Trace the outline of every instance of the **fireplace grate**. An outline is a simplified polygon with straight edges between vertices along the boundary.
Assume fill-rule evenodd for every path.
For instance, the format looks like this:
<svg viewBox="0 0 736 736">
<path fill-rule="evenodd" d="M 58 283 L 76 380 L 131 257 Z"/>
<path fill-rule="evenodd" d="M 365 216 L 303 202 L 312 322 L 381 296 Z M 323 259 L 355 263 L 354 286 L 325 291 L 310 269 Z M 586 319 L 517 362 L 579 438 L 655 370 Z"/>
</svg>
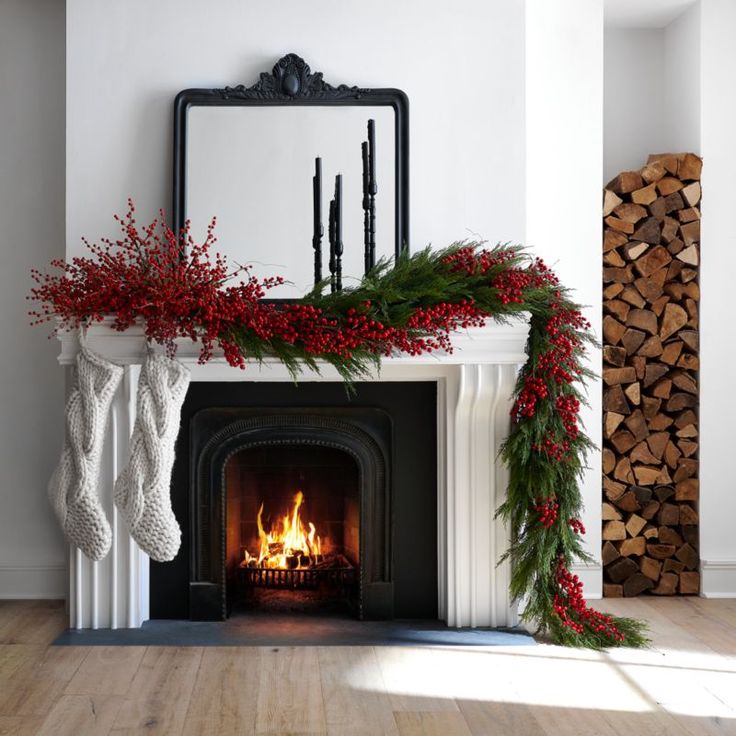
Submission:
<svg viewBox="0 0 736 736">
<path fill-rule="evenodd" d="M 257 567 L 242 567 L 238 571 L 242 585 L 249 587 L 259 587 L 298 590 L 316 589 L 326 584 L 342 587 L 356 582 L 356 569 L 352 567 L 312 568 L 298 569 L 280 569 Z"/>
</svg>

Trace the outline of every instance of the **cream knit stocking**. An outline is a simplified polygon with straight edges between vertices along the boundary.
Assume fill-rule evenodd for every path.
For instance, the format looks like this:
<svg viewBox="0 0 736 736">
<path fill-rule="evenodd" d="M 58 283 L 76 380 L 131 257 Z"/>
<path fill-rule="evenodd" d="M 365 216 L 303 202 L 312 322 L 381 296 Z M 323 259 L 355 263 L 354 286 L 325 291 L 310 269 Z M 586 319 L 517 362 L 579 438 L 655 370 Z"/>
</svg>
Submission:
<svg viewBox="0 0 736 736">
<path fill-rule="evenodd" d="M 168 561 L 174 559 L 180 547 L 181 531 L 171 509 L 170 484 L 174 458 L 174 447 L 179 429 L 181 409 L 189 382 L 189 370 L 180 363 L 165 356 L 149 353 L 140 375 L 137 397 L 137 414 L 130 444 L 130 459 L 115 484 L 114 501 L 129 526 L 131 535 L 142 549 L 155 561 Z"/>
<path fill-rule="evenodd" d="M 59 462 L 48 486 L 49 497 L 66 538 L 92 560 L 100 560 L 109 552 L 112 539 L 111 530 L 98 496 L 101 453 L 110 405 L 123 373 L 123 368 L 88 350 L 80 337 L 81 348 L 77 356 L 75 382 L 66 404 L 66 439 Z"/>
</svg>

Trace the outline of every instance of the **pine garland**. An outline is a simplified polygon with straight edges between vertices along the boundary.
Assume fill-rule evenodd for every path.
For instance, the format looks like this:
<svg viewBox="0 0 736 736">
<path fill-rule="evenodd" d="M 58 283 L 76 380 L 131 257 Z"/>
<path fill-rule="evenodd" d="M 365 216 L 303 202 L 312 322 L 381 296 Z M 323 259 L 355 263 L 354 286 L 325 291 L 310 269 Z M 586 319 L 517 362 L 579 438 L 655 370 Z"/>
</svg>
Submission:
<svg viewBox="0 0 736 736">
<path fill-rule="evenodd" d="M 591 374 L 584 364 L 585 348 L 594 342 L 589 325 L 551 270 L 520 247 L 504 244 L 488 250 L 480 243 L 461 242 L 439 251 L 427 249 L 394 262 L 381 261 L 354 287 L 328 294 L 324 282 L 298 302 L 281 304 L 263 300 L 266 291 L 283 280 L 259 281 L 242 268 L 231 274 L 223 257 L 210 258 L 209 250 L 214 243 L 214 220 L 202 245 L 193 244 L 187 229 L 179 237 L 159 221 L 139 231 L 132 204 L 126 217 L 120 219 L 124 239 L 89 246 L 94 257 L 54 262 L 61 274 L 32 273 L 37 285 L 28 297 L 41 304 L 31 315 L 35 324 L 57 318 L 66 329 L 113 315 L 115 329 L 124 330 L 141 319 L 148 339 L 164 344 L 174 354 L 177 338 L 188 337 L 201 343 L 200 362 L 210 360 L 217 345 L 231 364 L 245 369 L 247 360 L 280 359 L 296 379 L 303 370 L 319 371 L 321 362 L 333 365 L 348 387 L 380 367 L 381 358 L 399 353 L 417 354 L 452 349 L 453 332 L 522 314 L 530 316 L 526 363 L 520 371 L 515 389 L 511 431 L 500 452 L 510 474 L 507 498 L 497 512 L 510 528 L 513 542 L 503 557 L 511 562 L 510 595 L 524 606 L 520 617 L 559 644 L 594 648 L 646 645 L 645 625 L 637 620 L 607 616 L 587 606 L 579 579 L 568 571 L 575 559 L 589 560 L 582 547 L 581 498 L 579 483 L 592 442 L 577 425 L 585 381 Z M 233 285 L 226 283 L 245 271 L 248 278 Z"/>
</svg>

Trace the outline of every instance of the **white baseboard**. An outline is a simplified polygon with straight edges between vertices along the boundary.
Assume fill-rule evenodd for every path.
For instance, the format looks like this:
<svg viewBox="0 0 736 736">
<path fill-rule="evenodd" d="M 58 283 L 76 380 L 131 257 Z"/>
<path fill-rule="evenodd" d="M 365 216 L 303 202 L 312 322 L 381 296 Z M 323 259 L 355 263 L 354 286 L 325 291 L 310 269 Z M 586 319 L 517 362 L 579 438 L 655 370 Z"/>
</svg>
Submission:
<svg viewBox="0 0 736 736">
<path fill-rule="evenodd" d="M 736 598 L 736 559 L 702 559 L 701 564 L 701 596 L 705 598 Z"/>
<path fill-rule="evenodd" d="M 600 562 L 587 563 L 581 562 L 576 562 L 571 567 L 571 572 L 579 577 L 584 586 L 584 592 L 586 600 L 597 600 L 602 598 L 602 566 Z"/>
<path fill-rule="evenodd" d="M 0 566 L 0 599 L 65 599 L 67 595 L 68 579 L 67 565 L 32 566 Z"/>
</svg>

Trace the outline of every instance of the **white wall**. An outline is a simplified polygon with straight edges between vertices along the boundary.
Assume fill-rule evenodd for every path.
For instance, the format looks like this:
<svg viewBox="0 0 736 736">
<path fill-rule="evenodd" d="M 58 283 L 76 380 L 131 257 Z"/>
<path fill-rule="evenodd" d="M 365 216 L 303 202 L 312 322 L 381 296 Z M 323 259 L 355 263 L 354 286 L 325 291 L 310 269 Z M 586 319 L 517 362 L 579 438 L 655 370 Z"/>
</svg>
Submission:
<svg viewBox="0 0 736 736">
<path fill-rule="evenodd" d="M 691 151 L 700 154 L 701 130 L 701 5 L 697 1 L 664 29 L 664 108 L 666 112 L 663 129 L 667 143 L 667 151 Z"/>
<path fill-rule="evenodd" d="M 621 171 L 641 168 L 649 154 L 666 151 L 700 151 L 700 6 L 696 2 L 663 28 L 643 28 L 614 26 L 605 28 L 604 78 L 604 164 L 603 181 L 607 182 Z"/>
<path fill-rule="evenodd" d="M 526 241 L 538 255 L 555 267 L 563 283 L 575 288 L 577 300 L 586 306 L 585 313 L 597 335 L 601 335 L 601 302 L 600 195 L 602 172 L 603 126 L 603 9 L 601 0 L 527 0 L 526 38 Z M 584 517 L 588 550 L 598 560 L 600 556 L 600 452 L 591 454 L 583 481 L 583 495 L 586 506 Z M 581 413 L 587 432 L 599 447 L 601 438 L 601 390 L 599 380 L 589 386 L 590 407 Z M 599 565 L 578 571 L 585 583 L 588 597 L 600 597 L 602 584 Z M 600 352 L 595 352 L 590 361 L 594 370 L 600 372 Z M 559 209 L 564 201 L 571 209 L 572 215 Z"/>
<path fill-rule="evenodd" d="M 736 47 L 732 38 L 736 23 L 736 4 L 729 0 L 701 0 L 701 115 L 702 153 L 704 157 L 701 286 L 701 500 L 701 556 L 704 593 L 712 596 L 727 595 L 736 597 L 736 536 L 733 525 L 736 514 L 736 477 L 733 466 L 734 449 L 736 445 L 733 423 L 736 416 L 736 393 L 733 388 L 736 347 L 733 323 L 733 276 L 736 271 L 736 230 L 734 226 L 736 195 L 733 179 L 736 168 L 736 146 L 733 139 L 736 126 L 736 94 L 733 77 L 736 66 Z"/>
<path fill-rule="evenodd" d="M 50 259 L 64 257 L 64 3 L 53 0 L 4 0 L 0 5 L 0 202 L 0 341 L 4 350 L 0 368 L 0 570 L 0 597 L 64 597 L 66 552 L 46 496 L 46 485 L 61 447 L 62 432 L 63 375 L 55 360 L 56 348 L 39 328 L 30 329 L 24 297 L 31 285 L 30 268 L 44 266 Z"/>
<path fill-rule="evenodd" d="M 613 27 L 604 29 L 604 120 L 603 181 L 607 182 L 621 171 L 640 168 L 646 161 L 648 154 L 659 151 L 663 145 L 662 137 L 665 124 L 664 50 L 665 46 L 665 33 L 663 29 L 638 29 Z"/>
<path fill-rule="evenodd" d="M 67 26 L 67 254 L 81 253 L 80 235 L 95 237 L 111 230 L 111 214 L 121 211 L 129 194 L 137 200 L 143 220 L 161 207 L 170 208 L 172 102 L 181 88 L 253 82 L 285 52 L 296 51 L 330 82 L 403 88 L 410 98 L 412 243 L 416 248 L 430 241 L 439 245 L 477 232 L 492 240 L 515 240 L 523 237 L 524 217 L 523 178 L 523 0 L 466 0 L 453 4 L 415 0 L 365 2 L 332 0 L 267 2 L 263 0 L 218 0 L 217 4 L 191 0 L 133 0 L 105 4 L 95 0 L 69 0 Z"/>
</svg>

